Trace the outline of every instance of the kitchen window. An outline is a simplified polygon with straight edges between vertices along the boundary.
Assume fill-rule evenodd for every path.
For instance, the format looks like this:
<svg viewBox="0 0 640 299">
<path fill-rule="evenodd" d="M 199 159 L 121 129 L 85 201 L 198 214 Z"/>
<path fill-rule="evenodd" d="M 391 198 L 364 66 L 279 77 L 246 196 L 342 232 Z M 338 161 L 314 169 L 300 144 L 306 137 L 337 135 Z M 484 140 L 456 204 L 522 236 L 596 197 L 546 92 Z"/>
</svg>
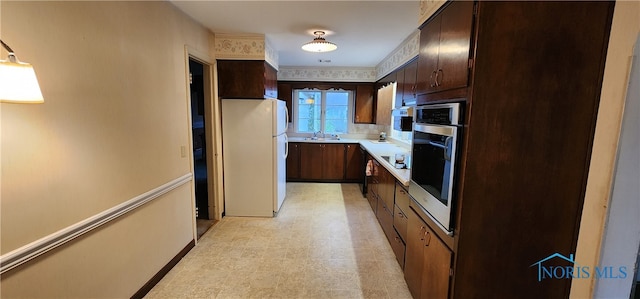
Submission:
<svg viewBox="0 0 640 299">
<path fill-rule="evenodd" d="M 352 91 L 344 90 L 329 90 L 306 89 L 302 90 L 294 90 L 295 131 L 301 133 L 312 133 L 321 131 L 326 134 L 348 133 L 348 125 L 351 121 L 350 112 L 350 107 L 352 107 L 352 99 L 353 95 Z"/>
</svg>

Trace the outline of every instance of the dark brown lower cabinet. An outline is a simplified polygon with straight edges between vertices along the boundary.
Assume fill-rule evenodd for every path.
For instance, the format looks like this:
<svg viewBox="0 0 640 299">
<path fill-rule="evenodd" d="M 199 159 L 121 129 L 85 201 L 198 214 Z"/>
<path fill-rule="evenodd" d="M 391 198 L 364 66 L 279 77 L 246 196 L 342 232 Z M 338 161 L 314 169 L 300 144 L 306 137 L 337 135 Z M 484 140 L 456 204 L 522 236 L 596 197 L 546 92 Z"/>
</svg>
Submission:
<svg viewBox="0 0 640 299">
<path fill-rule="evenodd" d="M 345 175 L 345 144 L 322 144 L 323 155 L 322 158 L 322 179 L 327 180 L 343 180 Z"/>
<path fill-rule="evenodd" d="M 300 178 L 304 179 L 317 180 L 323 179 L 323 144 L 313 143 L 300 143 Z"/>
<path fill-rule="evenodd" d="M 414 211 L 410 209 L 407 213 L 408 220 L 404 274 L 409 289 L 414 298 L 444 299 L 448 298 L 451 266 L 452 258 L 452 253 L 449 249 Z"/>
<path fill-rule="evenodd" d="M 394 205 L 395 191 L 395 187 L 396 181 L 394 176 L 388 171 L 383 167 L 380 167 L 380 170 L 378 172 L 378 177 L 379 183 L 378 192 L 379 198 L 383 200 L 386 206 L 393 209 Z"/>
<path fill-rule="evenodd" d="M 394 216 L 393 218 L 394 224 L 393 224 L 395 228 L 398 233 L 406 243 L 407 235 L 407 233 L 408 219 L 405 212 L 396 204 L 394 208 Z"/>
<path fill-rule="evenodd" d="M 295 180 L 300 178 L 300 143 L 289 143 L 289 149 L 287 158 L 286 163 L 286 172 L 287 180 Z"/>
<path fill-rule="evenodd" d="M 374 192 L 372 191 L 373 183 L 372 185 L 373 180 L 370 178 L 368 178 L 369 182 L 368 180 L 367 194 L 366 197 L 375 215 L 377 212 L 377 203 L 378 199 Z"/>
<path fill-rule="evenodd" d="M 290 181 L 301 181 L 354 182 L 362 180 L 362 154 L 360 153 L 358 144 L 328 143 L 309 143 L 302 142 L 298 143 L 290 143 L 290 158 L 287 159 L 287 163 L 297 163 L 297 165 L 287 165 L 287 172 L 292 171 L 292 174 L 287 173 L 287 179 Z M 300 175 L 296 175 L 296 170 Z M 298 152 L 294 152 L 297 148 Z"/>
<path fill-rule="evenodd" d="M 346 144 L 346 153 L 345 180 L 350 181 L 362 182 L 364 174 L 362 167 L 363 167 L 363 160 L 364 158 L 360 148 L 359 144 Z"/>
</svg>

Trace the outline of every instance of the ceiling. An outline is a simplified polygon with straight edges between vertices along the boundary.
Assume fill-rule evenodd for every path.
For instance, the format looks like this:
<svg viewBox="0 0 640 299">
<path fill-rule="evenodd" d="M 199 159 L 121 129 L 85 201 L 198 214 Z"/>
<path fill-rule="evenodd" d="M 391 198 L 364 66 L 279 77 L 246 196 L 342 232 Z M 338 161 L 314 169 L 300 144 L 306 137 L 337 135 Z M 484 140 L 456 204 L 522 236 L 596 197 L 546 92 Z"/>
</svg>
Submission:
<svg viewBox="0 0 640 299">
<path fill-rule="evenodd" d="M 419 0 L 373 1 L 234 1 L 191 1 L 169 0 L 177 7 L 213 32 L 239 34 L 247 33 L 264 34 L 271 45 L 279 53 L 279 66 L 334 67 L 375 67 L 413 32 L 417 30 L 419 15 Z M 314 38 L 312 33 L 316 30 L 327 30 L 326 40 L 338 44 L 338 50 L 326 53 L 310 53 L 302 50 L 301 46 Z M 319 62 L 319 60 L 329 60 L 332 62 Z"/>
</svg>

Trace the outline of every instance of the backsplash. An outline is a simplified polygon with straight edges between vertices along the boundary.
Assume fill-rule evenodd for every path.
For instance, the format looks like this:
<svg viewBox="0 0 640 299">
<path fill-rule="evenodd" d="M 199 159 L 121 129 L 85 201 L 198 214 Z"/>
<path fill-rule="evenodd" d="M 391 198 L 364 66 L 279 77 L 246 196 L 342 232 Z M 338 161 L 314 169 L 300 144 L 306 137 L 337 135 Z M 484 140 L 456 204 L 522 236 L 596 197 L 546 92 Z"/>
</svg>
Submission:
<svg viewBox="0 0 640 299">
<path fill-rule="evenodd" d="M 381 125 L 371 124 L 353 124 L 353 123 L 348 126 L 349 133 L 345 134 L 339 134 L 344 138 L 359 138 L 376 139 L 379 137 L 379 133 L 383 132 L 387 133 L 387 136 L 407 145 L 410 145 L 412 140 L 412 132 L 403 132 L 394 130 L 392 126 Z M 293 127 L 291 125 L 286 133 L 292 137 L 305 137 L 309 135 L 308 133 L 297 133 L 293 131 Z"/>
<path fill-rule="evenodd" d="M 372 135 L 376 137 L 378 136 L 380 132 L 387 132 L 388 134 L 389 128 L 388 126 L 372 124 L 350 124 L 349 127 L 349 133 L 352 134 L 361 134 Z"/>
</svg>

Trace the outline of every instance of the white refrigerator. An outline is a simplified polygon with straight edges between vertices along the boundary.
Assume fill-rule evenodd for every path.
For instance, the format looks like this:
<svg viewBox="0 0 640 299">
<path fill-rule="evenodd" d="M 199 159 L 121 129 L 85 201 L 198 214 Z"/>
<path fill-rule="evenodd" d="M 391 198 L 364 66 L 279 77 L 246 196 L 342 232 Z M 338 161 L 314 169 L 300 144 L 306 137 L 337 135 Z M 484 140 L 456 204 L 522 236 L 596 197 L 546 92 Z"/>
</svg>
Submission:
<svg viewBox="0 0 640 299">
<path fill-rule="evenodd" d="M 286 191 L 286 159 L 288 152 L 288 142 L 286 132 L 288 121 L 287 109 L 284 101 L 273 99 L 260 100 L 252 99 L 223 99 L 221 103 L 223 162 L 223 171 L 225 211 L 226 216 L 274 217 L 284 202 Z"/>
</svg>

